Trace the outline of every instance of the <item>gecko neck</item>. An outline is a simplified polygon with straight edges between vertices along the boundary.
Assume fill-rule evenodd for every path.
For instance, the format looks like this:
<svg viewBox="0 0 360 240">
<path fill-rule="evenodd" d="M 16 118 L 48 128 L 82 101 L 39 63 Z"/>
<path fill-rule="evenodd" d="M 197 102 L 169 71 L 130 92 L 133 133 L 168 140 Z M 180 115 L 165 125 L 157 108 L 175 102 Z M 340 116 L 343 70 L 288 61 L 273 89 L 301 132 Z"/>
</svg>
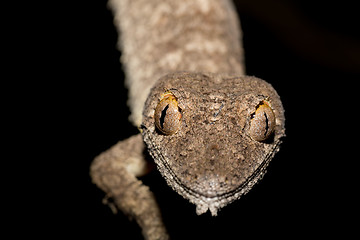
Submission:
<svg viewBox="0 0 360 240">
<path fill-rule="evenodd" d="M 183 71 L 209 72 L 216 73 L 235 73 L 241 75 L 245 73 L 243 62 L 243 49 L 241 45 L 241 32 L 239 22 L 234 7 L 229 0 L 205 0 L 201 1 L 187 0 L 178 1 L 168 0 L 109 0 L 115 16 L 115 23 L 120 33 L 120 43 L 122 54 L 122 62 L 127 76 L 126 83 L 129 89 L 129 101 L 132 114 L 130 118 L 135 125 L 141 124 L 143 106 L 150 89 L 160 77 L 170 72 Z"/>
</svg>

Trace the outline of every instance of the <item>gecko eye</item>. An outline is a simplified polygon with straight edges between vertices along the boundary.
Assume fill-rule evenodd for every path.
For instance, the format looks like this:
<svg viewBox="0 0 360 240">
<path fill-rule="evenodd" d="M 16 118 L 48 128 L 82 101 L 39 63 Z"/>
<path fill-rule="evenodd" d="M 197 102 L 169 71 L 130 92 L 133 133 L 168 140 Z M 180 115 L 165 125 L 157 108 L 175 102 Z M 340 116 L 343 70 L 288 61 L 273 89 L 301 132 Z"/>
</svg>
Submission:
<svg viewBox="0 0 360 240">
<path fill-rule="evenodd" d="M 179 130 L 181 123 L 180 121 L 182 116 L 181 111 L 181 110 L 178 105 L 177 99 L 172 93 L 168 92 L 167 92 L 163 94 L 163 95 L 155 110 L 155 124 L 158 130 L 167 135 L 171 135 L 176 133 Z"/>
<path fill-rule="evenodd" d="M 259 141 L 263 141 L 267 139 L 273 132 L 275 127 L 275 116 L 273 111 L 269 105 L 266 101 L 262 101 L 256 108 L 255 112 L 253 113 L 251 117 L 250 128 L 250 137 L 254 140 Z"/>
</svg>

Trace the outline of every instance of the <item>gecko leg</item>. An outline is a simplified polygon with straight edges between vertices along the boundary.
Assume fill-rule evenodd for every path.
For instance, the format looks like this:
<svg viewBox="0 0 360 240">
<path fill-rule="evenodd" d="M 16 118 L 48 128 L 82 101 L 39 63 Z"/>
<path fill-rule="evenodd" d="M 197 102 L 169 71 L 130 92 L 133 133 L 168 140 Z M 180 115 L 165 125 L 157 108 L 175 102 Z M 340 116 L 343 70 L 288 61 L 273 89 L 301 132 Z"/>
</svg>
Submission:
<svg viewBox="0 0 360 240">
<path fill-rule="evenodd" d="M 95 158 L 91 166 L 90 174 L 93 182 L 107 194 L 107 196 L 112 198 L 118 209 L 119 209 L 131 218 L 134 218 L 141 228 L 144 239 L 169 239 L 162 220 L 160 211 L 154 195 L 147 186 L 143 185 L 141 181 L 135 177 L 143 175 L 148 171 L 149 167 L 143 156 L 144 144 L 140 133 L 123 141 L 121 141 Z"/>
</svg>

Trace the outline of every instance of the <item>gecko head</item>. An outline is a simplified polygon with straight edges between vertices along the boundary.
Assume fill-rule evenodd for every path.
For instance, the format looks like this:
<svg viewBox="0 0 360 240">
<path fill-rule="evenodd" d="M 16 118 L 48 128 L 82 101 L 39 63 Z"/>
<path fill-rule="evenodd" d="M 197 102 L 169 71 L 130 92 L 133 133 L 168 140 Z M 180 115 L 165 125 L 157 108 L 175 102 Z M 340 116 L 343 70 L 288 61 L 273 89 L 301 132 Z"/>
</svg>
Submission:
<svg viewBox="0 0 360 240">
<path fill-rule="evenodd" d="M 181 72 L 167 75 L 160 79 L 152 89 L 145 105 L 143 117 L 142 132 L 146 144 L 159 170 L 173 189 L 196 205 L 198 214 L 205 213 L 209 208 L 213 216 L 217 214 L 218 209 L 237 199 L 249 190 L 264 174 L 267 166 L 278 149 L 285 131 L 284 124 L 284 111 L 279 97 L 271 85 L 258 78 L 245 76 L 238 77 L 226 75 Z"/>
</svg>

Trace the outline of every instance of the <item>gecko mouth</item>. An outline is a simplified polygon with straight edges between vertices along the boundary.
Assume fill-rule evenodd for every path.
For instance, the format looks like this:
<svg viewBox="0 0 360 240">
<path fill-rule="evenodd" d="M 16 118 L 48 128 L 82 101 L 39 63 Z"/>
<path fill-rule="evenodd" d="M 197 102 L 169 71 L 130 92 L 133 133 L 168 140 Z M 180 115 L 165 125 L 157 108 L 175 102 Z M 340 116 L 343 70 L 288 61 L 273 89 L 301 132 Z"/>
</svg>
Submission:
<svg viewBox="0 0 360 240">
<path fill-rule="evenodd" d="M 265 173 L 265 170 L 273 156 L 277 151 L 282 141 L 279 139 L 275 141 L 270 151 L 266 154 L 257 168 L 244 180 L 235 187 L 231 189 L 204 189 L 209 187 L 203 186 L 195 188 L 187 185 L 174 171 L 169 164 L 163 153 L 161 151 L 159 146 L 154 143 L 152 134 L 145 126 L 141 126 L 143 133 L 144 140 L 148 146 L 149 151 L 154 160 L 157 165 L 159 170 L 170 186 L 181 195 L 185 198 L 198 205 L 198 202 L 193 200 L 194 198 L 201 202 L 205 205 L 212 206 L 218 209 L 232 202 L 248 192 L 256 182 L 262 178 Z M 216 182 L 216 179 L 212 180 Z"/>
</svg>

